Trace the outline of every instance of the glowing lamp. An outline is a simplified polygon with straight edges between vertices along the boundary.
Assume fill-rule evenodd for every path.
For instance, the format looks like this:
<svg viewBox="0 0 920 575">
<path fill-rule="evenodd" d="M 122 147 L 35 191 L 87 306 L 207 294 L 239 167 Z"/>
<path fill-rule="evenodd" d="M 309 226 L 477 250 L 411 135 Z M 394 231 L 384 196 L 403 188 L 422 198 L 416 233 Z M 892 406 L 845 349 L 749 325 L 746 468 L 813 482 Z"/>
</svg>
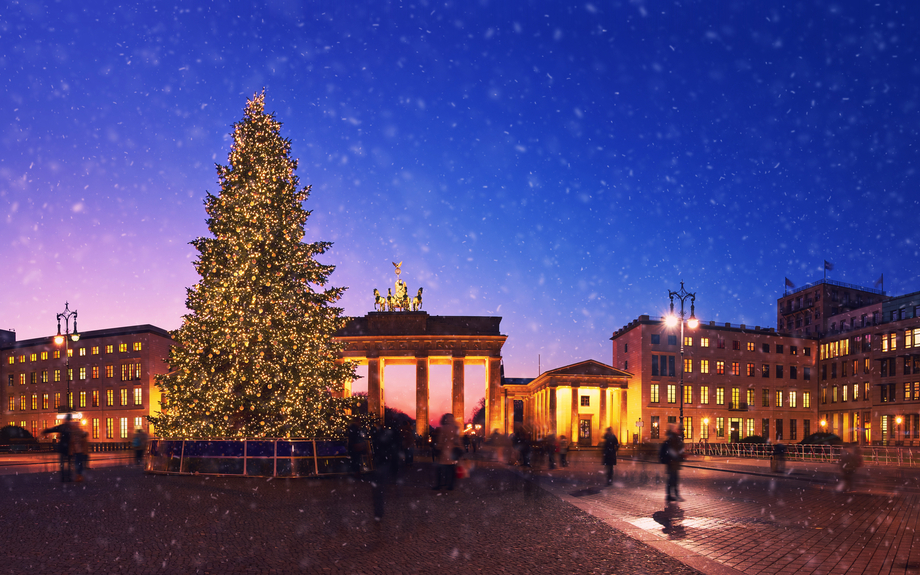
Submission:
<svg viewBox="0 0 920 575">
<path fill-rule="evenodd" d="M 672 314 L 673 315 L 668 315 L 665 319 L 666 326 L 672 328 L 678 325 L 678 318 Z"/>
<path fill-rule="evenodd" d="M 696 329 L 699 325 L 699 320 L 696 318 L 691 316 L 687 323 L 687 326 L 691 329 Z"/>
<path fill-rule="evenodd" d="M 60 345 L 64 344 L 65 337 L 59 334 L 54 337 L 54 342 L 56 345 Z"/>
<path fill-rule="evenodd" d="M 896 422 L 899 426 L 902 422 L 902 418 L 901 416 L 897 416 L 896 418 Z"/>
</svg>

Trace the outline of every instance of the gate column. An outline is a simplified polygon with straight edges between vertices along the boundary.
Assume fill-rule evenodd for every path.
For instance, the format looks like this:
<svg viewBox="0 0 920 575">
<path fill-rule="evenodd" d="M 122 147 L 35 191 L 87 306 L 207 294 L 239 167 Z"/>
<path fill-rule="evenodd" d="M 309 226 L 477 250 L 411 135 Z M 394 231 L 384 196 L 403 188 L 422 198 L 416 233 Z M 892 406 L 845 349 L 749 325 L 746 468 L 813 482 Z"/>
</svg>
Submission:
<svg viewBox="0 0 920 575">
<path fill-rule="evenodd" d="M 374 358 L 368 358 L 368 414 L 372 414 L 378 416 L 382 422 L 384 414 L 384 401 L 383 394 L 384 388 L 383 373 L 384 361 L 380 358 L 376 357 Z"/>
<path fill-rule="evenodd" d="M 571 434 L 572 442 L 577 446 L 579 439 L 579 388 L 573 384 L 571 388 Z"/>
<path fill-rule="evenodd" d="M 416 431 L 418 436 L 427 440 L 429 428 L 429 360 L 427 356 L 425 357 L 416 357 Z"/>
<path fill-rule="evenodd" d="M 452 386 L 452 414 L 460 429 L 463 430 L 464 414 L 464 407 L 465 365 L 463 357 L 453 357 L 451 362 Z"/>
<path fill-rule="evenodd" d="M 491 357 L 487 359 L 486 372 L 486 394 L 487 398 L 486 403 L 487 427 L 490 434 L 492 430 L 503 428 L 502 413 L 501 388 L 501 357 Z M 513 415 L 507 416 L 512 419 L 511 424 L 513 427 Z"/>
</svg>

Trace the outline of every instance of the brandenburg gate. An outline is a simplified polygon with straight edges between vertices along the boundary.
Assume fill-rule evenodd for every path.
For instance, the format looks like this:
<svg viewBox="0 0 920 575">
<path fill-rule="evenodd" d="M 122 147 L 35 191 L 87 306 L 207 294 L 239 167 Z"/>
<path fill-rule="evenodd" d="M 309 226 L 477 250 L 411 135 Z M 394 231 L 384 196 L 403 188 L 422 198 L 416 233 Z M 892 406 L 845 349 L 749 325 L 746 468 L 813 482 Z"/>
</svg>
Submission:
<svg viewBox="0 0 920 575">
<path fill-rule="evenodd" d="M 334 338 L 346 345 L 340 357 L 368 367 L 368 412 L 384 418 L 384 369 L 386 365 L 414 365 L 416 376 L 416 425 L 419 436 L 427 436 L 429 416 L 429 366 L 434 365 L 451 365 L 451 394 L 452 414 L 462 428 L 464 418 L 465 380 L 464 369 L 466 365 L 485 365 L 485 397 L 487 429 L 504 427 L 503 403 L 501 399 L 501 349 L 507 337 L 499 332 L 501 317 L 457 316 L 432 316 L 422 311 L 385 311 L 369 313 L 365 316 L 351 318 L 345 327 Z"/>
</svg>

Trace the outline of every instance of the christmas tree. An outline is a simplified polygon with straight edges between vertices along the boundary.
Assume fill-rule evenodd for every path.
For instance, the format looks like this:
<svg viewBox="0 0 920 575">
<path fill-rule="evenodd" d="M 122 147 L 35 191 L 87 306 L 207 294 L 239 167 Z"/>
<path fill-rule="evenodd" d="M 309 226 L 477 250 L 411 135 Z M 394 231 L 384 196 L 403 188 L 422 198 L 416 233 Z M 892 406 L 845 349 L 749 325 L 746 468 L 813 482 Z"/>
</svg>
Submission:
<svg viewBox="0 0 920 575">
<path fill-rule="evenodd" d="M 354 378 L 354 365 L 336 361 L 340 347 L 331 336 L 343 326 L 342 309 L 335 307 L 345 288 L 325 287 L 335 266 L 319 264 L 314 258 L 330 249 L 330 242 L 304 243 L 304 225 L 311 212 L 303 208 L 311 187 L 300 188 L 296 161 L 290 157 L 290 141 L 280 136 L 280 123 L 264 111 L 264 91 L 247 102 L 244 118 L 234 126 L 228 166 L 217 165 L 220 193 L 206 196 L 207 225 L 213 237 L 200 237 L 192 242 L 199 254 L 195 264 L 201 280 L 187 291 L 187 309 L 182 326 L 172 334 L 175 343 L 169 356 L 170 373 L 156 379 L 162 394 L 161 412 L 150 418 L 161 438 L 337 437 L 343 434 L 354 399 L 340 397 L 344 383 Z"/>
</svg>

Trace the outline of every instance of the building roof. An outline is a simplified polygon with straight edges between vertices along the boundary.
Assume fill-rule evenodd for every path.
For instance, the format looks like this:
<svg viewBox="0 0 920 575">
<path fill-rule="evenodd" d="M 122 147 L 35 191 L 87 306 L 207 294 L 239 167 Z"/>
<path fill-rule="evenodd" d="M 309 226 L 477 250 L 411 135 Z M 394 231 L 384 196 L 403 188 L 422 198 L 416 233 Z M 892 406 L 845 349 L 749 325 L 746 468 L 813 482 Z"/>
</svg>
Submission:
<svg viewBox="0 0 920 575">
<path fill-rule="evenodd" d="M 170 333 L 166 330 L 149 324 L 141 324 L 143 325 L 128 326 L 87 331 L 80 331 L 80 339 L 83 340 L 107 337 L 111 337 L 131 335 L 143 333 L 150 333 L 164 338 L 171 339 Z M 4 350 L 21 348 L 39 345 L 46 345 L 52 342 L 54 335 L 26 340 L 16 341 L 0 346 L 0 350 Z"/>
</svg>

